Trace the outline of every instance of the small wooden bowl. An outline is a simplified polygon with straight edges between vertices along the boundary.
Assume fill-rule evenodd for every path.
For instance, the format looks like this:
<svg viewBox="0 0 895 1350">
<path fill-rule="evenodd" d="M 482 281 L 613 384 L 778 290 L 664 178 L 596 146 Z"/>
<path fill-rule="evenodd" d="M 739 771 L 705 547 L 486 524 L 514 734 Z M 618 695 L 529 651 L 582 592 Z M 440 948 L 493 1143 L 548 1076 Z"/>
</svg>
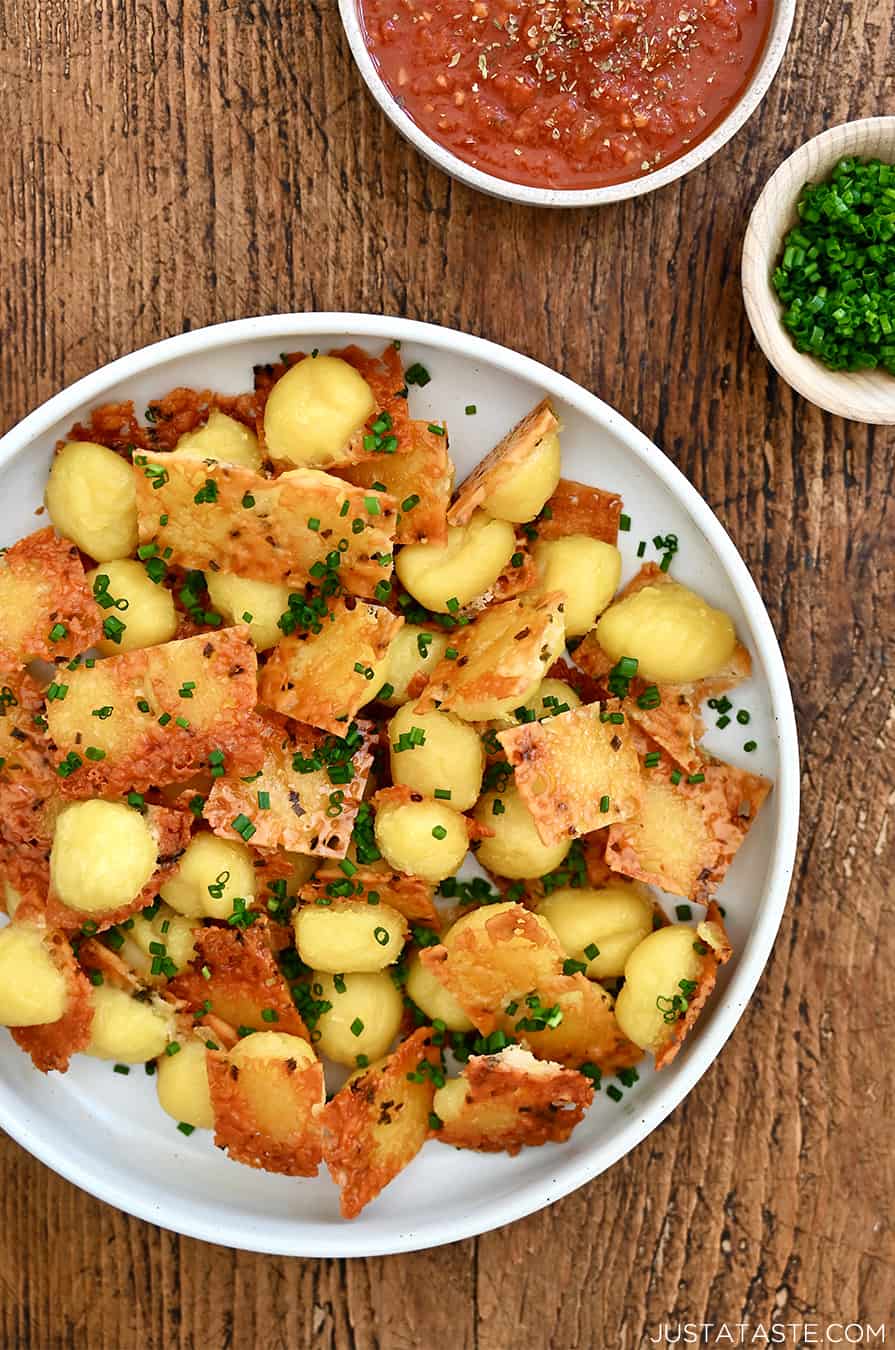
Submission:
<svg viewBox="0 0 895 1350">
<path fill-rule="evenodd" d="M 844 418 L 872 424 L 895 425 L 895 377 L 886 371 L 834 372 L 810 355 L 798 352 L 781 319 L 782 308 L 772 284 L 772 275 L 781 254 L 784 236 L 798 221 L 796 205 L 804 185 L 826 178 L 840 159 L 853 155 L 895 163 L 895 115 L 860 120 L 838 125 L 808 141 L 783 162 L 767 183 L 752 212 L 744 240 L 742 267 L 742 284 L 746 310 L 756 339 L 768 360 L 787 383 L 816 406 Z"/>
</svg>

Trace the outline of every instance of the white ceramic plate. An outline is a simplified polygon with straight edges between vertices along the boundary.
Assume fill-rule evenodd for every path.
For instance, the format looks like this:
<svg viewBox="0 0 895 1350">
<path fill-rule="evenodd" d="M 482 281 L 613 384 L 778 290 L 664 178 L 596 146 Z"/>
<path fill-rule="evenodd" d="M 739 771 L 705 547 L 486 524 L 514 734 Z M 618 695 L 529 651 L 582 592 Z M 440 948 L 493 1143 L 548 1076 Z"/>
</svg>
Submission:
<svg viewBox="0 0 895 1350">
<path fill-rule="evenodd" d="M 735 700 L 752 711 L 752 723 L 711 732 L 706 743 L 717 754 L 770 776 L 776 785 L 720 891 L 737 956 L 724 970 L 710 1006 L 675 1062 L 659 1076 L 643 1068 L 640 1081 L 617 1105 L 602 1092 L 568 1144 L 524 1150 L 517 1158 L 460 1152 L 431 1141 L 409 1168 L 353 1223 L 339 1219 L 336 1189 L 324 1174 L 312 1182 L 266 1175 L 232 1163 L 199 1131 L 187 1140 L 156 1104 L 154 1081 L 137 1068 L 127 1077 L 114 1074 L 111 1065 L 78 1056 L 67 1075 L 37 1073 L 5 1032 L 0 1031 L 0 1125 L 44 1163 L 107 1203 L 179 1233 L 240 1248 L 297 1256 L 361 1256 L 426 1248 L 487 1231 L 547 1205 L 601 1173 L 646 1137 L 683 1098 L 718 1054 L 750 998 L 776 934 L 790 883 L 798 821 L 798 752 L 792 703 L 781 655 L 762 601 L 737 550 L 709 508 L 669 460 L 616 412 L 566 378 L 523 356 L 477 338 L 409 320 L 345 314 L 305 314 L 242 320 L 175 337 L 118 360 L 54 397 L 0 440 L 0 546 L 33 530 L 54 443 L 100 401 L 134 398 L 138 410 L 176 384 L 236 393 L 251 386 L 251 367 L 290 349 L 328 348 L 352 340 L 372 351 L 400 338 L 405 362 L 422 361 L 432 373 L 430 385 L 409 395 L 414 416 L 448 417 L 452 450 L 461 477 L 518 417 L 546 392 L 562 416 L 564 474 L 622 492 L 633 529 L 620 537 L 626 578 L 635 571 L 637 542 L 671 531 L 682 541 L 673 574 L 731 612 L 753 657 L 754 675 Z M 748 736 L 758 741 L 756 753 L 742 752 Z"/>
</svg>

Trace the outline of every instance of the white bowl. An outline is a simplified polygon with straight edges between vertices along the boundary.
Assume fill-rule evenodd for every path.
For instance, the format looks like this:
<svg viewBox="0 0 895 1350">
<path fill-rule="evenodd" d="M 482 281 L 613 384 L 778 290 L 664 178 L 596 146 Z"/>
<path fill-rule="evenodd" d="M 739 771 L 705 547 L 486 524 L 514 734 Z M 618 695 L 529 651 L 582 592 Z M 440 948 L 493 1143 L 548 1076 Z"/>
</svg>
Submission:
<svg viewBox="0 0 895 1350">
<path fill-rule="evenodd" d="M 473 167 L 428 135 L 400 106 L 382 78 L 366 44 L 358 0 L 339 0 L 340 14 L 353 57 L 371 94 L 397 130 L 437 167 L 472 188 L 492 196 L 527 205 L 553 207 L 599 206 L 636 197 L 668 185 L 708 160 L 739 130 L 765 97 L 782 60 L 791 31 L 795 10 L 795 0 L 773 0 L 774 10 L 763 53 L 741 98 L 712 132 L 682 156 L 635 180 L 589 189 L 548 189 L 518 184 Z"/>
<path fill-rule="evenodd" d="M 671 531 L 682 541 L 673 572 L 730 611 L 754 661 L 754 676 L 737 699 L 753 711 L 748 735 L 760 743 L 755 754 L 742 753 L 745 730 L 736 723 L 707 737 L 712 751 L 775 779 L 774 789 L 720 891 L 737 955 L 724 971 L 709 1007 L 675 1062 L 658 1076 L 648 1069 L 617 1106 L 603 1092 L 568 1144 L 526 1150 L 516 1158 L 460 1152 L 431 1141 L 409 1168 L 352 1224 L 339 1219 L 336 1189 L 324 1174 L 312 1182 L 266 1175 L 229 1162 L 204 1132 L 186 1139 L 156 1104 L 154 1081 L 137 1068 L 127 1078 L 113 1073 L 112 1065 L 78 1056 L 68 1074 L 43 1076 L 0 1030 L 0 1125 L 27 1149 L 68 1179 L 118 1208 L 186 1235 L 235 1247 L 294 1256 L 365 1256 L 426 1248 L 484 1232 L 541 1208 L 600 1174 L 646 1137 L 684 1097 L 716 1057 L 750 999 L 777 931 L 788 890 L 797 838 L 799 762 L 792 702 L 780 651 L 765 608 L 740 556 L 711 510 L 671 462 L 623 417 L 573 382 L 526 357 L 478 338 L 410 320 L 347 314 L 305 314 L 246 319 L 174 337 L 116 361 L 53 397 L 0 440 L 0 546 L 40 526 L 36 516 L 55 441 L 99 402 L 133 398 L 140 412 L 152 398 L 178 384 L 236 393 L 250 386 L 251 368 L 284 350 L 342 345 L 348 339 L 375 351 L 392 339 L 401 339 L 403 359 L 427 364 L 432 383 L 409 396 L 416 416 L 447 417 L 461 477 L 519 415 L 547 392 L 562 416 L 564 473 L 622 492 L 633 529 L 620 536 L 626 576 L 637 568 L 636 542 Z M 464 415 L 466 404 L 477 404 L 476 416 Z"/>
</svg>

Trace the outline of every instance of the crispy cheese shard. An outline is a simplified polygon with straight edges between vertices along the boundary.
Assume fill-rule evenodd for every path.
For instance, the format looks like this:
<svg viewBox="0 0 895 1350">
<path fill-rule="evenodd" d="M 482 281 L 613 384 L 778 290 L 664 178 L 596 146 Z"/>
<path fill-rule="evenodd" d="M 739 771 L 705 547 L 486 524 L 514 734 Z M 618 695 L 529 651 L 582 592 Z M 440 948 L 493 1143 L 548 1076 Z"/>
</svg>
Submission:
<svg viewBox="0 0 895 1350">
<path fill-rule="evenodd" d="M 419 877 L 394 871 L 383 861 L 378 863 L 357 865 L 349 880 L 336 864 L 324 863 L 316 872 L 313 879 L 301 888 L 300 896 L 303 901 L 330 900 L 340 897 L 388 905 L 401 914 L 410 922 L 439 930 L 442 921 L 434 903 L 435 885 Z"/>
<path fill-rule="evenodd" d="M 621 497 L 617 494 L 571 480 L 561 479 L 554 493 L 548 501 L 536 521 L 538 539 L 552 540 L 574 535 L 584 535 L 616 546 L 622 503 Z"/>
<path fill-rule="evenodd" d="M 447 539 L 447 508 L 453 484 L 454 467 L 450 458 L 447 430 L 444 425 L 414 420 L 410 424 L 411 443 L 409 448 L 389 454 L 380 453 L 350 466 L 339 468 L 338 475 L 357 487 L 370 490 L 377 482 L 399 503 L 394 543 L 401 545 L 416 543 L 444 544 Z"/>
<path fill-rule="evenodd" d="M 86 1050 L 89 1043 L 93 1016 L 90 981 L 78 965 L 66 936 L 62 932 L 47 930 L 44 943 L 55 964 L 64 977 L 66 988 L 66 1006 L 62 1017 L 55 1022 L 40 1026 L 12 1028 L 11 1033 L 18 1046 L 30 1055 L 36 1068 L 43 1072 L 55 1071 L 66 1072 L 73 1054 Z"/>
<path fill-rule="evenodd" d="M 608 993 L 580 974 L 564 975 L 565 953 L 550 929 L 520 904 L 500 904 L 486 921 L 448 935 L 448 943 L 421 950 L 420 961 L 457 1000 L 482 1036 L 499 1030 L 516 1039 L 522 1039 L 538 1058 L 552 1060 L 573 1067 L 590 1062 L 607 1071 L 633 1064 L 642 1057 L 642 1051 L 621 1034 Z"/>
<path fill-rule="evenodd" d="M 405 620 L 383 607 L 348 598 L 336 602 L 316 633 L 310 630 L 286 636 L 276 644 L 259 676 L 259 700 L 282 714 L 339 735 L 361 707 L 374 697 L 381 682 L 377 674 L 386 658 L 392 641 Z"/>
<path fill-rule="evenodd" d="M 243 625 L 123 654 L 66 672 L 67 697 L 47 703 L 48 736 L 55 746 L 62 790 L 70 797 L 104 796 L 188 778 L 208 764 L 210 754 L 222 755 L 227 770 L 245 775 L 258 770 L 263 755 L 255 709 L 257 694 L 257 657 Z"/>
<path fill-rule="evenodd" d="M 418 712 L 430 711 L 438 707 L 471 721 L 487 720 L 511 705 L 514 700 L 524 702 L 546 673 L 564 644 L 562 592 L 542 596 L 523 596 L 489 607 L 469 624 L 452 632 L 450 650 L 457 652 L 453 659 L 446 655 L 437 665 L 416 706 Z"/>
<path fill-rule="evenodd" d="M 397 504 L 388 494 L 359 488 L 314 469 L 294 469 L 272 479 L 239 465 L 175 457 L 147 451 L 134 456 L 140 543 L 156 543 L 160 554 L 187 568 L 224 570 L 249 578 L 301 587 L 316 580 L 333 551 L 339 560 L 339 576 L 347 588 L 358 595 L 372 596 L 377 585 L 390 577 L 391 569 L 379 560 L 392 554 Z"/>
<path fill-rule="evenodd" d="M 700 965 L 696 980 L 696 990 L 687 997 L 686 1010 L 674 1023 L 672 1032 L 655 1055 L 655 1065 L 657 1070 L 665 1067 L 673 1061 L 683 1042 L 704 1008 L 714 988 L 719 967 L 730 959 L 732 950 L 717 904 L 713 901 L 709 904 L 705 920 L 697 925 L 697 933 L 705 949 L 700 955 Z"/>
<path fill-rule="evenodd" d="M 638 812 L 642 794 L 640 765 L 626 720 L 612 720 L 623 717 L 617 699 L 603 704 L 584 705 L 541 721 L 528 723 L 496 733 L 514 770 L 516 786 L 534 819 L 542 841 L 548 845 L 564 838 L 573 838 L 618 821 L 629 820 Z"/>
<path fill-rule="evenodd" d="M 509 1046 L 499 1053 L 470 1058 L 457 1080 L 451 1080 L 435 1097 L 435 1112 L 441 1116 L 441 1126 L 433 1129 L 433 1136 L 446 1145 L 486 1152 L 506 1152 L 515 1156 L 522 1147 L 567 1140 L 593 1100 L 593 1085 L 583 1074 L 547 1060 L 539 1060 L 521 1046 Z"/>
<path fill-rule="evenodd" d="M 442 1081 L 441 1052 L 434 1044 L 432 1027 L 421 1027 L 385 1059 L 352 1076 L 321 1112 L 324 1160 L 335 1183 L 341 1188 L 341 1212 L 344 1218 L 354 1218 L 414 1159 L 428 1136 L 435 1081 Z"/>
<path fill-rule="evenodd" d="M 538 570 L 527 544 L 526 536 L 517 534 L 515 553 L 490 588 L 480 596 L 475 598 L 466 609 L 466 613 L 474 613 L 511 599 L 533 589 L 537 585 L 539 578 Z"/>
<path fill-rule="evenodd" d="M 698 774 L 683 776 L 665 761 L 643 774 L 643 796 L 636 816 L 610 826 L 605 860 L 614 871 L 704 904 L 722 880 L 771 787 L 769 780 L 705 756 Z"/>
<path fill-rule="evenodd" d="M 373 758 L 366 724 L 342 728 L 344 736 L 332 736 L 314 728 L 269 714 L 259 719 L 263 756 L 259 776 L 246 783 L 238 772 L 217 778 L 202 811 L 214 832 L 226 838 L 250 840 L 253 846 L 266 849 L 280 847 L 295 852 L 338 858 L 345 857 Z"/>
<path fill-rule="evenodd" d="M 452 525 L 465 525 L 488 495 L 507 485 L 518 471 L 534 454 L 544 436 L 559 429 L 560 423 L 546 398 L 519 421 L 480 462 L 460 486 L 455 499 L 448 512 L 448 522 Z"/>
<path fill-rule="evenodd" d="M 0 675 L 0 838 L 8 842 L 37 847 L 50 847 L 56 818 L 63 802 L 60 790 L 61 784 L 50 757 L 50 748 L 43 730 L 43 695 L 39 685 L 24 671 L 9 675 Z"/>
<path fill-rule="evenodd" d="M 77 547 L 70 541 L 59 537 L 52 528 L 46 528 L 20 540 L 0 555 L 0 669 L 13 669 L 35 659 L 54 661 L 72 658 L 94 645 L 102 635 L 102 617 L 86 578 Z"/>
<path fill-rule="evenodd" d="M 208 1051 L 206 1057 L 209 1088 L 214 1117 L 215 1143 L 235 1161 L 273 1173 L 301 1177 L 316 1176 L 321 1158 L 321 1135 L 318 1113 L 326 1094 L 321 1062 L 300 1063 L 294 1058 L 258 1057 L 235 1063 L 229 1052 Z"/>
<path fill-rule="evenodd" d="M 245 1027 L 258 1031 L 274 1029 L 309 1040 L 308 1032 L 291 996 L 289 988 L 274 959 L 264 918 L 260 917 L 246 929 L 218 927 L 199 928 L 196 932 L 196 957 L 192 968 L 174 977 L 168 987 L 169 993 L 181 1000 L 198 1021 L 211 1013 L 235 1030 Z"/>
</svg>

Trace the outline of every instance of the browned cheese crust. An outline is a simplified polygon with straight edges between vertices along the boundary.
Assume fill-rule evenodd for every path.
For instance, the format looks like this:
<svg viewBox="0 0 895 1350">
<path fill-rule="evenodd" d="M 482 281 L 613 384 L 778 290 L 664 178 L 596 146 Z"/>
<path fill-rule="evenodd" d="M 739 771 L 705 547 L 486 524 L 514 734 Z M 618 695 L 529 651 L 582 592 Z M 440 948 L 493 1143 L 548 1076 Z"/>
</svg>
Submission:
<svg viewBox="0 0 895 1350">
<path fill-rule="evenodd" d="M 571 480 L 561 479 L 556 489 L 537 519 L 536 526 L 539 539 L 553 540 L 574 535 L 584 535 L 615 546 L 617 542 L 618 526 L 622 504 L 622 498 L 617 494 Z"/>
<path fill-rule="evenodd" d="M 534 454 L 545 435 L 559 429 L 559 422 L 546 397 L 518 423 L 480 462 L 460 486 L 455 499 L 448 512 L 448 522 L 453 525 L 465 525 L 488 495 L 505 486 Z"/>
<path fill-rule="evenodd" d="M 350 782 L 334 786 L 324 765 L 303 773 L 294 763 L 310 764 L 331 738 L 318 729 L 268 714 L 258 718 L 264 757 L 260 767 L 260 776 L 245 784 L 240 773 L 228 774 L 216 780 L 202 812 L 215 833 L 227 838 L 243 837 L 232 826 L 240 813 L 248 818 L 253 828 L 251 844 L 263 848 L 281 847 L 297 852 L 343 859 L 347 851 L 355 818 L 364 792 L 372 760 L 368 734 L 350 759 L 354 774 Z M 258 800 L 259 791 L 268 793 L 270 807 L 261 810 Z M 337 813 L 331 799 L 336 792 L 343 794 L 338 802 L 342 810 Z M 366 732 L 368 724 L 361 724 L 360 731 Z"/>
<path fill-rule="evenodd" d="M 539 722 L 527 723 L 498 733 L 498 738 L 515 770 L 515 783 L 535 822 L 539 835 L 545 844 L 582 835 L 617 821 L 629 820 L 638 813 L 641 799 L 641 771 L 627 722 L 615 723 L 607 719 L 622 708 L 616 699 L 602 704 L 583 705 Z"/>
<path fill-rule="evenodd" d="M 43 730 L 43 695 L 39 686 L 25 671 L 9 675 L 0 675 L 0 841 L 48 848 L 51 844 L 56 817 L 62 804 L 59 778 L 50 759 L 50 748 Z"/>
<path fill-rule="evenodd" d="M 543 596 L 522 596 L 488 608 L 470 624 L 451 633 L 451 642 L 458 654 L 455 659 L 443 658 L 436 667 L 415 708 L 418 712 L 432 711 L 439 705 L 444 711 L 455 710 L 461 713 L 464 706 L 484 700 L 527 696 L 533 686 L 552 664 L 557 626 L 562 624 L 563 595 L 560 591 Z"/>
<path fill-rule="evenodd" d="M 79 761 L 73 771 L 61 779 L 63 794 L 72 797 L 106 796 L 187 778 L 207 766 L 211 752 L 222 752 L 227 771 L 247 775 L 260 768 L 263 752 L 255 709 L 257 694 L 257 657 L 244 625 L 118 655 L 66 673 L 69 689 L 65 699 L 47 704 L 48 735 L 56 748 L 59 761 Z M 103 754 L 97 760 L 86 754 L 89 746 Z M 180 695 L 180 689 L 193 684 L 190 698 Z M 101 718 L 94 714 L 102 707 L 113 711 Z"/>
<path fill-rule="evenodd" d="M 432 431 L 430 427 L 444 424 L 415 421 L 410 422 L 411 443 L 408 449 L 390 454 L 379 454 L 338 470 L 338 476 L 360 488 L 368 490 L 380 482 L 399 505 L 396 523 L 395 543 L 399 545 L 418 543 L 443 544 L 447 541 L 447 508 L 453 484 L 454 467 L 449 454 L 449 443 L 446 426 L 442 435 Z M 404 502 L 411 502 L 405 510 Z"/>
<path fill-rule="evenodd" d="M 372 895 L 401 914 L 410 922 L 421 924 L 437 930 L 442 926 L 439 913 L 433 902 L 435 886 L 421 878 L 394 871 L 384 862 L 360 865 L 349 879 L 354 889 L 351 898 L 370 901 Z M 339 886 L 346 881 L 345 874 L 335 865 L 325 862 L 317 871 L 312 881 L 303 886 L 300 894 L 304 901 L 332 898 L 332 886 Z"/>
<path fill-rule="evenodd" d="M 638 815 L 611 826 L 605 856 L 607 864 L 615 871 L 701 903 L 706 903 L 725 875 L 771 787 L 769 780 L 703 755 L 699 770 L 705 781 L 690 783 L 689 774 L 672 783 L 673 765 L 664 760 L 642 774 L 643 795 Z"/>
<path fill-rule="evenodd" d="M 36 1068 L 44 1072 L 52 1071 L 67 1072 L 72 1055 L 85 1050 L 89 1044 L 93 1017 L 89 980 L 77 963 L 66 936 L 60 932 L 48 931 L 45 944 L 55 964 L 66 980 L 66 1010 L 58 1021 L 43 1026 L 12 1028 L 11 1033 L 18 1046 L 30 1055 Z"/>
<path fill-rule="evenodd" d="M 195 430 L 207 421 L 212 411 L 216 409 L 254 428 L 256 413 L 256 395 L 252 393 L 230 396 L 178 386 L 161 397 L 151 400 L 147 408 L 148 424 L 144 425 L 137 421 L 133 401 L 103 404 L 91 411 L 89 422 L 76 424 L 66 439 L 70 441 L 90 441 L 104 445 L 130 460 L 134 449 L 169 450 L 175 447 L 181 436 Z"/>
<path fill-rule="evenodd" d="M 68 660 L 89 648 L 102 636 L 102 616 L 87 582 L 77 547 L 48 527 L 20 540 L 0 555 L 0 669 L 13 669 L 35 659 L 51 661 Z M 57 627 L 62 630 L 57 638 L 50 637 Z"/>
<path fill-rule="evenodd" d="M 234 1064 L 225 1052 L 207 1050 L 206 1057 L 209 1087 L 214 1116 L 215 1143 L 237 1162 L 273 1173 L 303 1177 L 316 1176 L 321 1158 L 321 1132 L 317 1113 L 324 1095 L 323 1066 L 318 1062 L 300 1067 L 295 1059 L 257 1059 Z"/>
<path fill-rule="evenodd" d="M 413 1160 L 427 1138 L 434 1091 L 432 1079 L 423 1071 L 420 1083 L 407 1076 L 420 1073 L 419 1064 L 441 1065 L 441 1052 L 432 1042 L 432 1027 L 421 1027 L 384 1061 L 352 1077 L 321 1112 L 324 1160 L 332 1177 L 341 1190 L 341 1212 L 344 1218 L 355 1218 L 370 1201 Z"/>
<path fill-rule="evenodd" d="M 455 997 L 482 1036 L 501 1030 L 526 1044 L 538 1058 L 554 1060 L 574 1068 L 589 1061 L 608 1071 L 638 1062 L 643 1052 L 626 1039 L 617 1025 L 610 998 L 603 989 L 580 974 L 563 975 L 564 953 L 558 942 L 529 911 L 519 904 L 495 914 L 483 927 L 469 928 L 451 937 L 449 946 L 441 945 L 421 950 L 420 961 Z M 545 1008 L 559 1007 L 563 1015 L 557 1027 L 533 1031 L 517 1025 L 528 1017 L 527 997 L 535 992 Z"/>
<path fill-rule="evenodd" d="M 262 581 L 301 586 L 314 580 L 312 569 L 344 540 L 339 576 L 347 588 L 360 595 L 371 597 L 377 584 L 391 576 L 391 566 L 384 567 L 377 558 L 392 553 L 397 504 L 389 495 L 359 488 L 318 470 L 298 468 L 270 479 L 244 466 L 143 452 L 134 456 L 140 543 L 156 543 L 159 552 L 185 568 L 221 570 Z M 318 520 L 318 528 L 310 528 L 308 520 Z M 357 533 L 351 526 L 359 520 Z"/>
<path fill-rule="evenodd" d="M 167 990 L 174 997 L 182 1000 L 188 1009 L 201 1021 L 209 1012 L 233 1028 L 248 1027 L 258 1031 L 276 1030 L 309 1039 L 308 1031 L 294 1004 L 288 985 L 279 970 L 271 949 L 265 920 L 260 918 L 244 931 L 222 927 L 206 927 L 196 932 L 196 956 L 193 968 L 173 978 Z M 263 1018 L 264 1010 L 276 1014 L 274 1021 Z"/>
<path fill-rule="evenodd" d="M 697 926 L 697 930 L 706 948 L 700 959 L 700 967 L 696 981 L 696 990 L 689 998 L 685 1014 L 675 1022 L 672 1033 L 655 1056 L 655 1068 L 660 1070 L 672 1062 L 686 1037 L 699 1017 L 715 985 L 719 965 L 727 962 L 733 953 L 718 906 L 713 900 L 708 906 L 706 920 Z"/>
<path fill-rule="evenodd" d="M 550 1061 L 538 1060 L 520 1047 L 510 1047 L 497 1054 L 470 1058 L 460 1076 L 466 1087 L 465 1099 L 459 1113 L 432 1132 L 432 1137 L 456 1147 L 486 1152 L 505 1152 L 515 1156 L 525 1146 L 538 1146 L 548 1142 L 566 1142 L 593 1100 L 593 1084 L 581 1073 Z"/>
<path fill-rule="evenodd" d="M 383 606 L 370 604 L 349 597 L 336 602 L 318 632 L 307 631 L 286 636 L 276 644 L 259 675 L 259 698 L 261 703 L 285 715 L 342 736 L 347 724 L 378 691 L 372 680 L 375 666 L 382 661 L 404 620 Z"/>
</svg>

